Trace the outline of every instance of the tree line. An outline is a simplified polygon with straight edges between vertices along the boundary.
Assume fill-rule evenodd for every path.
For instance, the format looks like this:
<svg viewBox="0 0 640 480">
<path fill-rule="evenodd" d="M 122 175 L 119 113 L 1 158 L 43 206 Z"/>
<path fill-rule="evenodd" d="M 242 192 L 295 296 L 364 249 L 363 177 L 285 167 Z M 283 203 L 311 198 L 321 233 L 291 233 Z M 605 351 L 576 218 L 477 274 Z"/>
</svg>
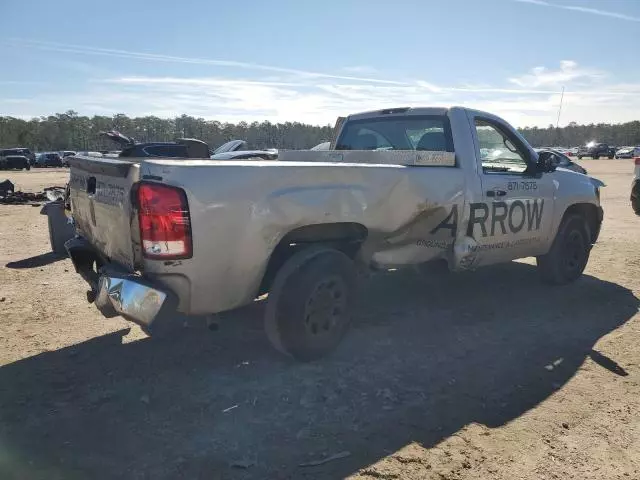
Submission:
<svg viewBox="0 0 640 480">
<path fill-rule="evenodd" d="M 245 139 L 252 148 L 306 149 L 331 139 L 333 125 L 317 126 L 296 122 L 272 123 L 268 121 L 236 124 L 207 120 L 184 115 L 170 119 L 148 116 L 131 118 L 123 114 L 111 116 L 81 116 L 72 110 L 67 112 L 28 120 L 0 115 L 0 148 L 25 147 L 37 151 L 58 151 L 62 150 L 91 151 L 113 150 L 118 148 L 111 142 L 98 134 L 102 131 L 116 130 L 141 142 L 154 141 L 173 141 L 177 138 L 197 138 L 206 142 L 212 149 L 225 142 L 234 139 Z M 618 146 L 629 145 L 640 145 L 640 120 L 618 124 L 601 124 L 579 125 L 574 122 L 559 129 L 550 124 L 547 128 L 527 127 L 519 130 L 533 146 L 560 146 L 569 147 L 582 145 L 593 140 Z"/>
</svg>

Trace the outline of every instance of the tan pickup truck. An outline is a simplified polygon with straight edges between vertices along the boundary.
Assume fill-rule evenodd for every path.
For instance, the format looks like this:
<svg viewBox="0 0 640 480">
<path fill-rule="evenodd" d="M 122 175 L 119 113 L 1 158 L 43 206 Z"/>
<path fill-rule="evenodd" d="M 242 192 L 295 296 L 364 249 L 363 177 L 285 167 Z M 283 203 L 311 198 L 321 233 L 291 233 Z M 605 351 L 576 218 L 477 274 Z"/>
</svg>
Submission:
<svg viewBox="0 0 640 480">
<path fill-rule="evenodd" d="M 444 261 L 453 272 L 525 257 L 536 257 L 542 279 L 555 285 L 574 281 L 582 274 L 600 230 L 603 215 L 598 194 L 602 183 L 586 175 L 555 167 L 553 155 L 536 153 L 516 130 L 496 115 L 459 107 L 445 108 L 398 108 L 351 115 L 343 119 L 329 151 L 280 151 L 278 160 L 215 161 L 211 159 L 109 158 L 70 157 L 70 204 L 78 236 L 65 244 L 77 270 L 89 283 L 88 297 L 106 317 L 121 315 L 151 332 L 171 321 L 176 310 L 186 314 L 213 314 L 246 305 L 267 292 L 266 333 L 275 347 L 301 361 L 317 359 L 337 346 L 349 326 L 358 269 L 393 269 Z"/>
</svg>

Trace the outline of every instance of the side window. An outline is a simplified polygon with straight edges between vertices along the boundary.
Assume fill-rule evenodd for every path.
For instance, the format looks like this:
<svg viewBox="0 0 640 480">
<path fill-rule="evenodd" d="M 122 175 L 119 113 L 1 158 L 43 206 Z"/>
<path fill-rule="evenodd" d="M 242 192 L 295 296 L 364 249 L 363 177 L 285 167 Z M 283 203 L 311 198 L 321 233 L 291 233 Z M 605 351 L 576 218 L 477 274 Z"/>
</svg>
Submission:
<svg viewBox="0 0 640 480">
<path fill-rule="evenodd" d="M 499 127 L 485 120 L 476 119 L 475 124 L 482 164 L 483 172 L 502 172 L 521 173 L 525 171 L 528 166 L 524 154 L 520 152 L 516 146 L 506 134 L 501 131 Z"/>
</svg>

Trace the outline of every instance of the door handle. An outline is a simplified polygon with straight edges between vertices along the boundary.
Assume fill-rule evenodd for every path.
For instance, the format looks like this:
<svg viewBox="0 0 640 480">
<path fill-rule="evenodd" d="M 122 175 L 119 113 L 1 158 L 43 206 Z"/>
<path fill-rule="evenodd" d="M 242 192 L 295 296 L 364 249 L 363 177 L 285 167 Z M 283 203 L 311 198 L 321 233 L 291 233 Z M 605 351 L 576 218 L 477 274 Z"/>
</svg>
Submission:
<svg viewBox="0 0 640 480">
<path fill-rule="evenodd" d="M 486 195 L 489 197 L 501 197 L 506 195 L 506 191 L 497 189 L 493 189 L 495 190 L 490 190 L 486 192 Z"/>
</svg>

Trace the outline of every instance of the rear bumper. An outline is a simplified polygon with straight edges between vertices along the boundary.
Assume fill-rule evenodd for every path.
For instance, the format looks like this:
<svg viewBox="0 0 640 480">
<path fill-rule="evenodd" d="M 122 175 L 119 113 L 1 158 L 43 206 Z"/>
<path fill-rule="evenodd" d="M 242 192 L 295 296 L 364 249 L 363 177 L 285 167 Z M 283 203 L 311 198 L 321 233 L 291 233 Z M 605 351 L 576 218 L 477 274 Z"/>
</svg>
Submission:
<svg viewBox="0 0 640 480">
<path fill-rule="evenodd" d="M 144 327 L 149 328 L 161 318 L 173 315 L 175 311 L 176 299 L 174 294 L 164 286 L 161 287 L 143 277 L 127 272 L 108 262 L 84 239 L 79 236 L 66 242 L 65 247 L 73 263 L 75 269 L 89 285 L 90 290 L 87 294 L 88 302 L 93 302 L 101 313 L 108 318 L 119 315 Z"/>
</svg>

